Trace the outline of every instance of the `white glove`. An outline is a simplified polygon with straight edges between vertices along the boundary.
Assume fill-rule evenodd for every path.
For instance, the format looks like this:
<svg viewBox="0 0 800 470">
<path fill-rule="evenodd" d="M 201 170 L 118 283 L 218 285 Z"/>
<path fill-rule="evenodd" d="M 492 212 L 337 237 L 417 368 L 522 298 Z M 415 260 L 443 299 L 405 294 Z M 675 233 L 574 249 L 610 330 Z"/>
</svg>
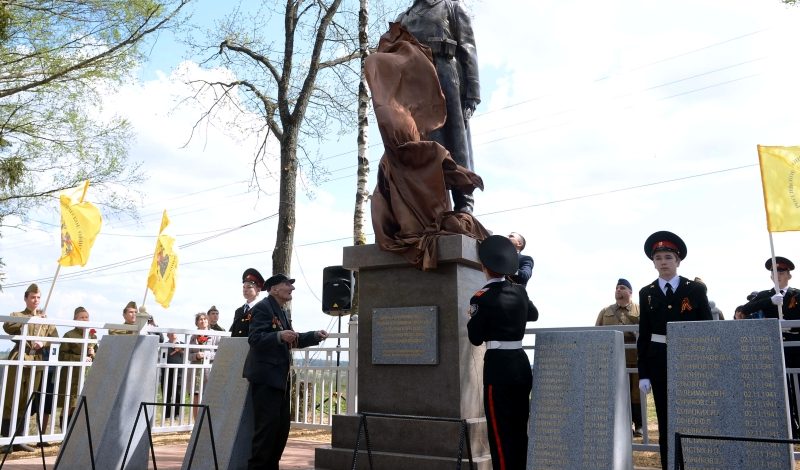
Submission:
<svg viewBox="0 0 800 470">
<path fill-rule="evenodd" d="M 773 305 L 782 305 L 783 301 L 783 295 L 779 293 L 777 293 L 770 298 Z"/>
<path fill-rule="evenodd" d="M 639 382 L 639 388 L 642 392 L 646 394 L 650 393 L 652 386 L 651 388 L 651 383 L 649 379 L 640 379 Z"/>
</svg>

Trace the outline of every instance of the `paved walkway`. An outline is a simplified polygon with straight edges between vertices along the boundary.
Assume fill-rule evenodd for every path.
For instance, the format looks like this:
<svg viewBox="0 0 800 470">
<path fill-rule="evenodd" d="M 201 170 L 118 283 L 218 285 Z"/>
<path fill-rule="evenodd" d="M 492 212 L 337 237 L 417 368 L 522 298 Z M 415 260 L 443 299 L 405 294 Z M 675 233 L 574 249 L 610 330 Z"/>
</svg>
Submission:
<svg viewBox="0 0 800 470">
<path fill-rule="evenodd" d="M 316 447 L 327 445 L 323 442 L 304 440 L 290 437 L 280 463 L 281 470 L 314 470 L 314 456 Z M 155 447 L 157 468 L 165 470 L 180 470 L 187 445 L 183 445 L 159 445 Z M 12 460 L 7 460 L 2 469 L 17 470 L 43 470 L 41 457 Z M 46 469 L 51 470 L 55 462 L 56 456 L 45 457 Z M 659 470 L 647 467 L 633 467 L 637 470 Z M 153 469 L 152 461 L 148 460 L 148 469 Z"/>
<path fill-rule="evenodd" d="M 281 460 L 280 466 L 282 470 L 314 470 L 314 448 L 326 444 L 320 442 L 297 439 L 289 439 L 287 446 Z M 180 470 L 187 445 L 183 445 L 161 445 L 155 447 L 157 469 L 164 470 Z M 18 470 L 43 470 L 41 456 L 28 458 L 6 461 L 1 469 Z M 52 469 L 57 456 L 45 457 L 46 469 Z M 148 460 L 148 469 L 153 469 L 152 461 Z"/>
</svg>

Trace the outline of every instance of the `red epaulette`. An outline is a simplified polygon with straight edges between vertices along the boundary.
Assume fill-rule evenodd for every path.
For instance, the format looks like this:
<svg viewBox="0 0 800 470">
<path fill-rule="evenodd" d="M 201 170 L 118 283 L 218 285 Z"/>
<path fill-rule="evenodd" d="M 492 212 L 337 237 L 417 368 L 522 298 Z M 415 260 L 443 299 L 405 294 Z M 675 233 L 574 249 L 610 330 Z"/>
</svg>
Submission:
<svg viewBox="0 0 800 470">
<path fill-rule="evenodd" d="M 473 294 L 473 297 L 478 297 L 482 296 L 485 292 L 489 290 L 488 286 L 483 288 L 477 291 Z"/>
</svg>

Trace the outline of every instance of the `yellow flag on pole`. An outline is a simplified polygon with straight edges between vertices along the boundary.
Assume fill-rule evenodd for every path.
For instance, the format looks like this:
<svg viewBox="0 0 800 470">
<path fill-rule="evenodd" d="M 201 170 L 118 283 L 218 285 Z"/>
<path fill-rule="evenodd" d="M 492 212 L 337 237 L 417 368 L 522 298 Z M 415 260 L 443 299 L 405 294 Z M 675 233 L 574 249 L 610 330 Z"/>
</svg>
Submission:
<svg viewBox="0 0 800 470">
<path fill-rule="evenodd" d="M 60 195 L 61 219 L 61 256 L 57 262 L 62 266 L 85 266 L 88 262 L 90 251 L 101 228 L 102 218 L 99 210 L 92 204 L 83 200 L 89 185 L 88 180 L 82 188 L 82 193 L 77 202 L 73 203 L 72 197 L 65 195 Z"/>
<path fill-rule="evenodd" d="M 796 231 L 800 230 L 800 146 L 785 147 L 777 146 L 759 146 L 758 149 L 768 230 L 770 232 Z"/>
<path fill-rule="evenodd" d="M 178 262 L 178 257 L 174 249 L 174 238 L 163 233 L 169 222 L 166 210 L 163 213 L 161 226 L 156 243 L 155 251 L 150 271 L 148 277 L 147 285 L 153 293 L 157 302 L 164 308 L 168 308 L 175 291 Z"/>
</svg>

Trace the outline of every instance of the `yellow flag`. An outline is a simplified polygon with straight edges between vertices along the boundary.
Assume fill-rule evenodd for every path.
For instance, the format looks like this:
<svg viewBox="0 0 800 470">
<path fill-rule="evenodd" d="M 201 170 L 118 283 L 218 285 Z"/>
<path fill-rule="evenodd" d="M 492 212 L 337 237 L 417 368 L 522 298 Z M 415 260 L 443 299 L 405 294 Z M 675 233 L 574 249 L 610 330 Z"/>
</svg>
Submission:
<svg viewBox="0 0 800 470">
<path fill-rule="evenodd" d="M 164 228 L 170 223 L 165 209 L 163 214 L 161 226 L 150 271 L 148 277 L 147 285 L 153 293 L 157 302 L 164 308 L 168 308 L 175 291 L 178 262 L 178 257 L 174 249 L 174 238 L 163 233 Z"/>
<path fill-rule="evenodd" d="M 758 149 L 768 230 L 770 232 L 795 231 L 800 230 L 800 146 L 787 147 L 758 145 Z"/>
<path fill-rule="evenodd" d="M 92 204 L 82 200 L 89 185 L 88 180 L 82 189 L 82 194 L 77 202 L 73 204 L 72 197 L 65 195 L 60 195 L 61 217 L 61 256 L 57 262 L 62 266 L 85 266 L 88 262 L 90 251 L 100 230 L 102 223 L 100 211 Z"/>
</svg>

